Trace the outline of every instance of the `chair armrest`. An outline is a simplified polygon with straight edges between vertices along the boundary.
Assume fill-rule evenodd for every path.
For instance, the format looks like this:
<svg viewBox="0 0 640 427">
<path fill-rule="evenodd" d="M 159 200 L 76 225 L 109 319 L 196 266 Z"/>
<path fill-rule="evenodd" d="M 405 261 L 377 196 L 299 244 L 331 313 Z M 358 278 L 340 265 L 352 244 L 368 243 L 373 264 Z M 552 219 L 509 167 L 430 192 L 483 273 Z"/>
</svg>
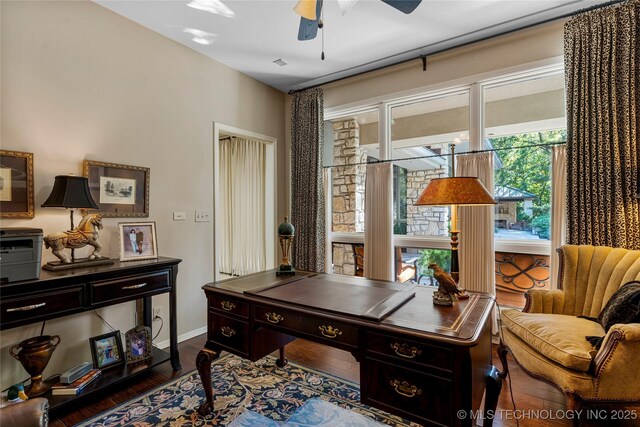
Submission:
<svg viewBox="0 0 640 427">
<path fill-rule="evenodd" d="M 564 291 L 560 290 L 548 290 L 534 289 L 526 292 L 525 295 L 526 303 L 523 309 L 524 312 L 534 313 L 563 314 L 564 296 Z"/>
<path fill-rule="evenodd" d="M 602 373 L 612 361 L 619 362 L 625 359 L 628 367 L 633 367 L 633 370 L 637 371 L 636 365 L 640 352 L 640 323 L 633 323 L 631 324 L 617 324 L 612 326 L 608 332 L 599 351 L 597 353 L 594 360 L 595 364 L 595 376 L 600 376 Z"/>
<path fill-rule="evenodd" d="M 46 427 L 48 424 L 48 400 L 44 398 L 33 398 L 20 403 L 13 404 L 0 408 L 0 418 L 3 425 L 11 426 L 32 427 Z"/>
</svg>

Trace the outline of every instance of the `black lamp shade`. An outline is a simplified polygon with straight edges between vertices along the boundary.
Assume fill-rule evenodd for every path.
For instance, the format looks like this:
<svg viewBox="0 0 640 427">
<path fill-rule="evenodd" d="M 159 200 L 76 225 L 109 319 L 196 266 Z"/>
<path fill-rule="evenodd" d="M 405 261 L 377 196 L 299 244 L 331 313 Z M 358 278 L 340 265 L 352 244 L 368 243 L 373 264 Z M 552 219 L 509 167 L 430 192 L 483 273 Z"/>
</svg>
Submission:
<svg viewBox="0 0 640 427">
<path fill-rule="evenodd" d="M 48 198 L 41 206 L 46 207 L 85 208 L 99 209 L 90 193 L 88 185 L 88 178 L 78 176 L 60 175 L 55 177 L 55 181 L 51 193 Z"/>
</svg>

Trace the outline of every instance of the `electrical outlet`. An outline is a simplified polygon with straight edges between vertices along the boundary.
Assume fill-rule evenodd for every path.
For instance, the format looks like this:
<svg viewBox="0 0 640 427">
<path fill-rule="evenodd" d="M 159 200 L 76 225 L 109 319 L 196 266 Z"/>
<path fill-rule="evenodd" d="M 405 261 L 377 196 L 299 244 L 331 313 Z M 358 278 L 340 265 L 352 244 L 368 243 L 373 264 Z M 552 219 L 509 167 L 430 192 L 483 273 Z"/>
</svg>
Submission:
<svg viewBox="0 0 640 427">
<path fill-rule="evenodd" d="M 157 318 L 158 317 L 162 318 L 162 306 L 155 306 L 157 307 L 153 307 L 153 319 Z"/>
<path fill-rule="evenodd" d="M 176 221 L 182 221 L 186 220 L 186 212 L 173 212 L 173 220 Z"/>
</svg>

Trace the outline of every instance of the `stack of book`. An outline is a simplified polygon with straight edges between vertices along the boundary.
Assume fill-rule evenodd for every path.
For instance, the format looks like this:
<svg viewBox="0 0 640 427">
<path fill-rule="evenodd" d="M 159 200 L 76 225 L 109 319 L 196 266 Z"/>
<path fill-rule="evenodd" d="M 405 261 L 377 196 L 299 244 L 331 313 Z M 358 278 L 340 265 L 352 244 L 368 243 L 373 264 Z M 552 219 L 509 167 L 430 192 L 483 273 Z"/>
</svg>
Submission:
<svg viewBox="0 0 640 427">
<path fill-rule="evenodd" d="M 84 375 L 78 379 L 73 382 L 68 384 L 59 382 L 52 386 L 52 395 L 75 395 L 80 394 L 85 387 L 100 377 L 101 371 L 98 369 L 92 369 Z"/>
</svg>

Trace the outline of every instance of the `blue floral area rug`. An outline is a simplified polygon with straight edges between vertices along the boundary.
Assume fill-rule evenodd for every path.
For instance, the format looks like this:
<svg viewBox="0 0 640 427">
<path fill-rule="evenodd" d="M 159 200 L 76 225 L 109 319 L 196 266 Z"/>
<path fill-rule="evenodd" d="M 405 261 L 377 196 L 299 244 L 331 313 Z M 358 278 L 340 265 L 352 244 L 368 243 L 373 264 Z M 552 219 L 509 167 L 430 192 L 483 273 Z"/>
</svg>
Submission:
<svg viewBox="0 0 640 427">
<path fill-rule="evenodd" d="M 277 368 L 274 357 L 268 356 L 253 363 L 233 355 L 225 354 L 212 363 L 212 382 L 214 390 L 214 412 L 205 417 L 198 416 L 197 408 L 204 399 L 204 392 L 197 371 L 193 371 L 158 388 L 81 423 L 76 427 L 93 426 L 101 427 L 116 426 L 151 427 L 227 426 L 247 411 L 252 411 L 278 423 L 284 423 L 306 402 L 314 398 L 318 398 L 386 425 L 398 427 L 414 427 L 418 425 L 360 403 L 360 394 L 358 385 L 339 378 L 292 363 L 283 368 Z"/>
</svg>

